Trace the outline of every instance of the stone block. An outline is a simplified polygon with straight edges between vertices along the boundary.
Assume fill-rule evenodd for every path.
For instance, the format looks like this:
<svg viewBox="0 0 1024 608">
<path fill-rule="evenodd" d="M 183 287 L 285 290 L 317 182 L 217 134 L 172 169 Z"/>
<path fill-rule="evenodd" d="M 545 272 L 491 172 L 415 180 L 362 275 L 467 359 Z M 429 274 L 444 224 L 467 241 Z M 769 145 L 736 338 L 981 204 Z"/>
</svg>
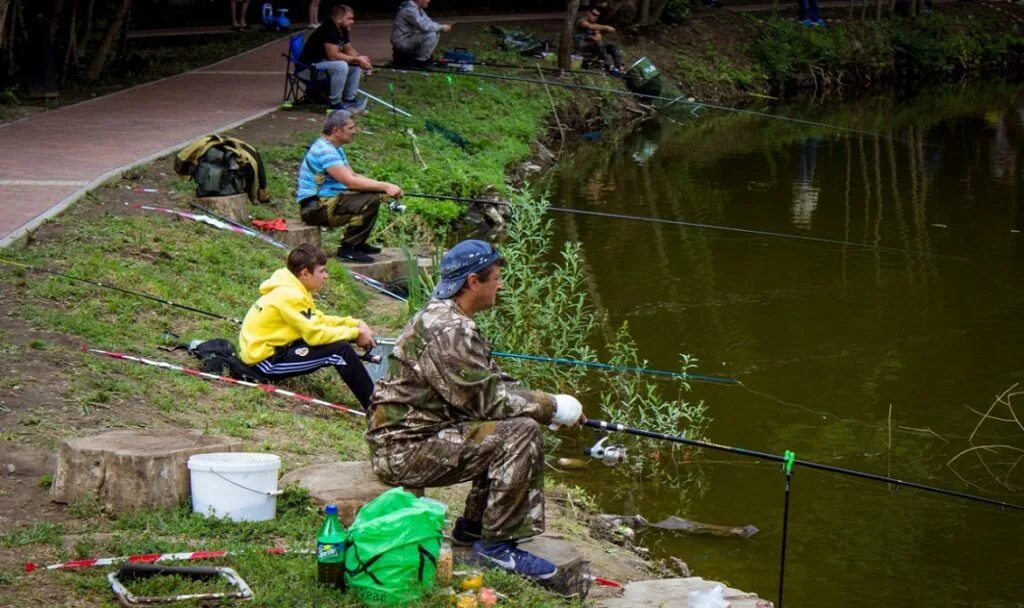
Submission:
<svg viewBox="0 0 1024 608">
<path fill-rule="evenodd" d="M 70 503 L 89 498 L 95 499 L 108 514 L 151 509 L 173 509 L 188 501 L 190 494 L 190 479 L 186 462 L 193 454 L 242 451 L 242 442 L 238 439 L 172 431 L 150 429 L 146 430 L 118 430 L 99 435 L 65 440 L 60 447 L 56 472 L 51 490 L 51 499 L 59 503 Z"/>
<path fill-rule="evenodd" d="M 772 602 L 760 598 L 755 594 L 732 589 L 721 583 L 696 577 L 636 581 L 626 584 L 621 596 L 609 598 L 602 598 L 593 603 L 594 608 L 662 608 L 668 606 L 688 608 L 688 593 L 695 591 L 706 591 L 720 584 L 726 587 L 724 597 L 730 608 L 772 608 Z"/>
<path fill-rule="evenodd" d="M 279 482 L 281 486 L 295 483 L 309 490 L 310 496 L 319 504 L 337 504 L 339 509 L 339 519 L 346 526 L 350 525 L 357 511 L 364 505 L 391 488 L 379 481 L 373 472 L 369 462 L 357 461 L 313 465 L 301 468 L 284 475 Z"/>
<path fill-rule="evenodd" d="M 373 254 L 374 262 L 362 263 L 345 262 L 345 265 L 350 267 L 354 271 L 384 283 L 394 283 L 408 277 L 409 272 L 408 263 L 405 252 L 398 248 L 385 248 L 381 253 Z M 428 257 L 416 256 L 417 268 L 428 273 L 433 271 L 433 261 Z"/>
<path fill-rule="evenodd" d="M 198 204 L 218 214 L 238 223 L 249 226 L 249 200 L 247 194 L 236 194 L 236 195 L 201 197 L 197 198 L 197 204 Z"/>
<path fill-rule="evenodd" d="M 317 247 L 321 247 L 321 228 L 317 226 L 310 226 L 305 224 L 299 219 L 287 219 L 286 224 L 287 228 L 283 231 L 275 231 L 268 233 L 273 238 L 287 245 L 292 249 L 304 243 L 309 243 Z"/>
</svg>

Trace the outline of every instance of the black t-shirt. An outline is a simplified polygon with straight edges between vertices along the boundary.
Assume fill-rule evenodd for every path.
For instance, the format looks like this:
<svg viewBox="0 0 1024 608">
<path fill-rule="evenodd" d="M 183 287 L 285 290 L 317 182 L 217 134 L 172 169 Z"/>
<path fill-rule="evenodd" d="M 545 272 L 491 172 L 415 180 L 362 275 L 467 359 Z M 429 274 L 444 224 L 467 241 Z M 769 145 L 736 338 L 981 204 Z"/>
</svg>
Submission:
<svg viewBox="0 0 1024 608">
<path fill-rule="evenodd" d="M 329 43 L 343 47 L 350 42 L 348 29 L 342 30 L 332 21 L 324 21 L 309 37 L 304 45 L 299 59 L 300 63 L 310 65 L 327 60 L 324 45 Z"/>
</svg>

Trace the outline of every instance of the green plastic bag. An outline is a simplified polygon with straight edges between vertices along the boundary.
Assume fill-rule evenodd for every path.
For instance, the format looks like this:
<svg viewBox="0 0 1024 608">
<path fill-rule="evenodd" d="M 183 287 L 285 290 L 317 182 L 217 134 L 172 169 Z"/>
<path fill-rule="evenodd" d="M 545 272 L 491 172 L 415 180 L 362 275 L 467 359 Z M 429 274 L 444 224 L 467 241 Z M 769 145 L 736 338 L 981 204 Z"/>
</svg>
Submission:
<svg viewBox="0 0 1024 608">
<path fill-rule="evenodd" d="M 407 604 L 420 598 L 424 590 L 432 587 L 435 582 L 437 561 L 442 541 L 446 507 L 437 501 L 416 497 L 400 488 L 394 488 L 382 494 L 361 508 L 348 530 L 345 559 L 345 576 L 347 588 L 353 590 L 365 603 L 390 606 Z"/>
</svg>

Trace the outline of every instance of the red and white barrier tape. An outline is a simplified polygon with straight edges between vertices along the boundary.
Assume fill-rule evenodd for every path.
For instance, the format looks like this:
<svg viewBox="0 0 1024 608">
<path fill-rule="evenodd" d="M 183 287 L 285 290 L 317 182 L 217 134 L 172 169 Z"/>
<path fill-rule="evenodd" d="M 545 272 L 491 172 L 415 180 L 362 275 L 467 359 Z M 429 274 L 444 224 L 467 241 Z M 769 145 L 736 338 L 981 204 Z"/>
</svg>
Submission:
<svg viewBox="0 0 1024 608">
<path fill-rule="evenodd" d="M 153 360 L 121 353 L 102 350 L 83 346 L 83 351 L 93 353 L 112 358 L 131 361 L 151 366 L 179 372 L 191 376 L 224 383 L 258 389 L 269 394 L 275 394 L 293 398 L 305 402 L 330 408 L 342 412 L 358 416 L 365 417 L 364 412 L 341 405 L 283 389 L 270 384 L 263 384 L 245 381 L 218 375 L 161 361 Z"/>
<path fill-rule="evenodd" d="M 168 561 L 190 561 L 212 559 L 245 553 L 240 551 L 222 551 L 201 551 L 170 553 L 136 554 L 127 556 L 81 559 L 47 565 L 42 565 L 30 562 L 25 564 L 25 571 L 71 569 L 107 566 L 123 563 L 149 564 Z M 315 552 L 309 550 L 297 551 L 271 547 L 261 552 L 269 555 L 284 554 L 311 554 Z"/>
</svg>

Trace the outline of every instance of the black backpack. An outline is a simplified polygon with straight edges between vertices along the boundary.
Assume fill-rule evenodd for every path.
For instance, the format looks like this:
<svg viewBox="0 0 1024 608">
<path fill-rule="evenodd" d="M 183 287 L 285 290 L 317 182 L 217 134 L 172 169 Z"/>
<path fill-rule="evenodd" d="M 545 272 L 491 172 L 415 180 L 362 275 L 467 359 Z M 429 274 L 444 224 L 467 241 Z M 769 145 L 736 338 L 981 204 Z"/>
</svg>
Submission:
<svg viewBox="0 0 1024 608">
<path fill-rule="evenodd" d="M 247 365 L 237 357 L 234 345 L 226 339 L 213 339 L 204 341 L 194 340 L 188 345 L 188 351 L 200 361 L 200 369 L 206 372 L 252 382 L 265 383 L 269 380 L 257 370 Z"/>
<path fill-rule="evenodd" d="M 206 151 L 197 163 L 194 178 L 196 185 L 196 195 L 200 197 L 233 195 L 247 192 L 252 175 L 251 168 L 241 163 L 236 152 L 221 146 L 213 146 Z"/>
</svg>

